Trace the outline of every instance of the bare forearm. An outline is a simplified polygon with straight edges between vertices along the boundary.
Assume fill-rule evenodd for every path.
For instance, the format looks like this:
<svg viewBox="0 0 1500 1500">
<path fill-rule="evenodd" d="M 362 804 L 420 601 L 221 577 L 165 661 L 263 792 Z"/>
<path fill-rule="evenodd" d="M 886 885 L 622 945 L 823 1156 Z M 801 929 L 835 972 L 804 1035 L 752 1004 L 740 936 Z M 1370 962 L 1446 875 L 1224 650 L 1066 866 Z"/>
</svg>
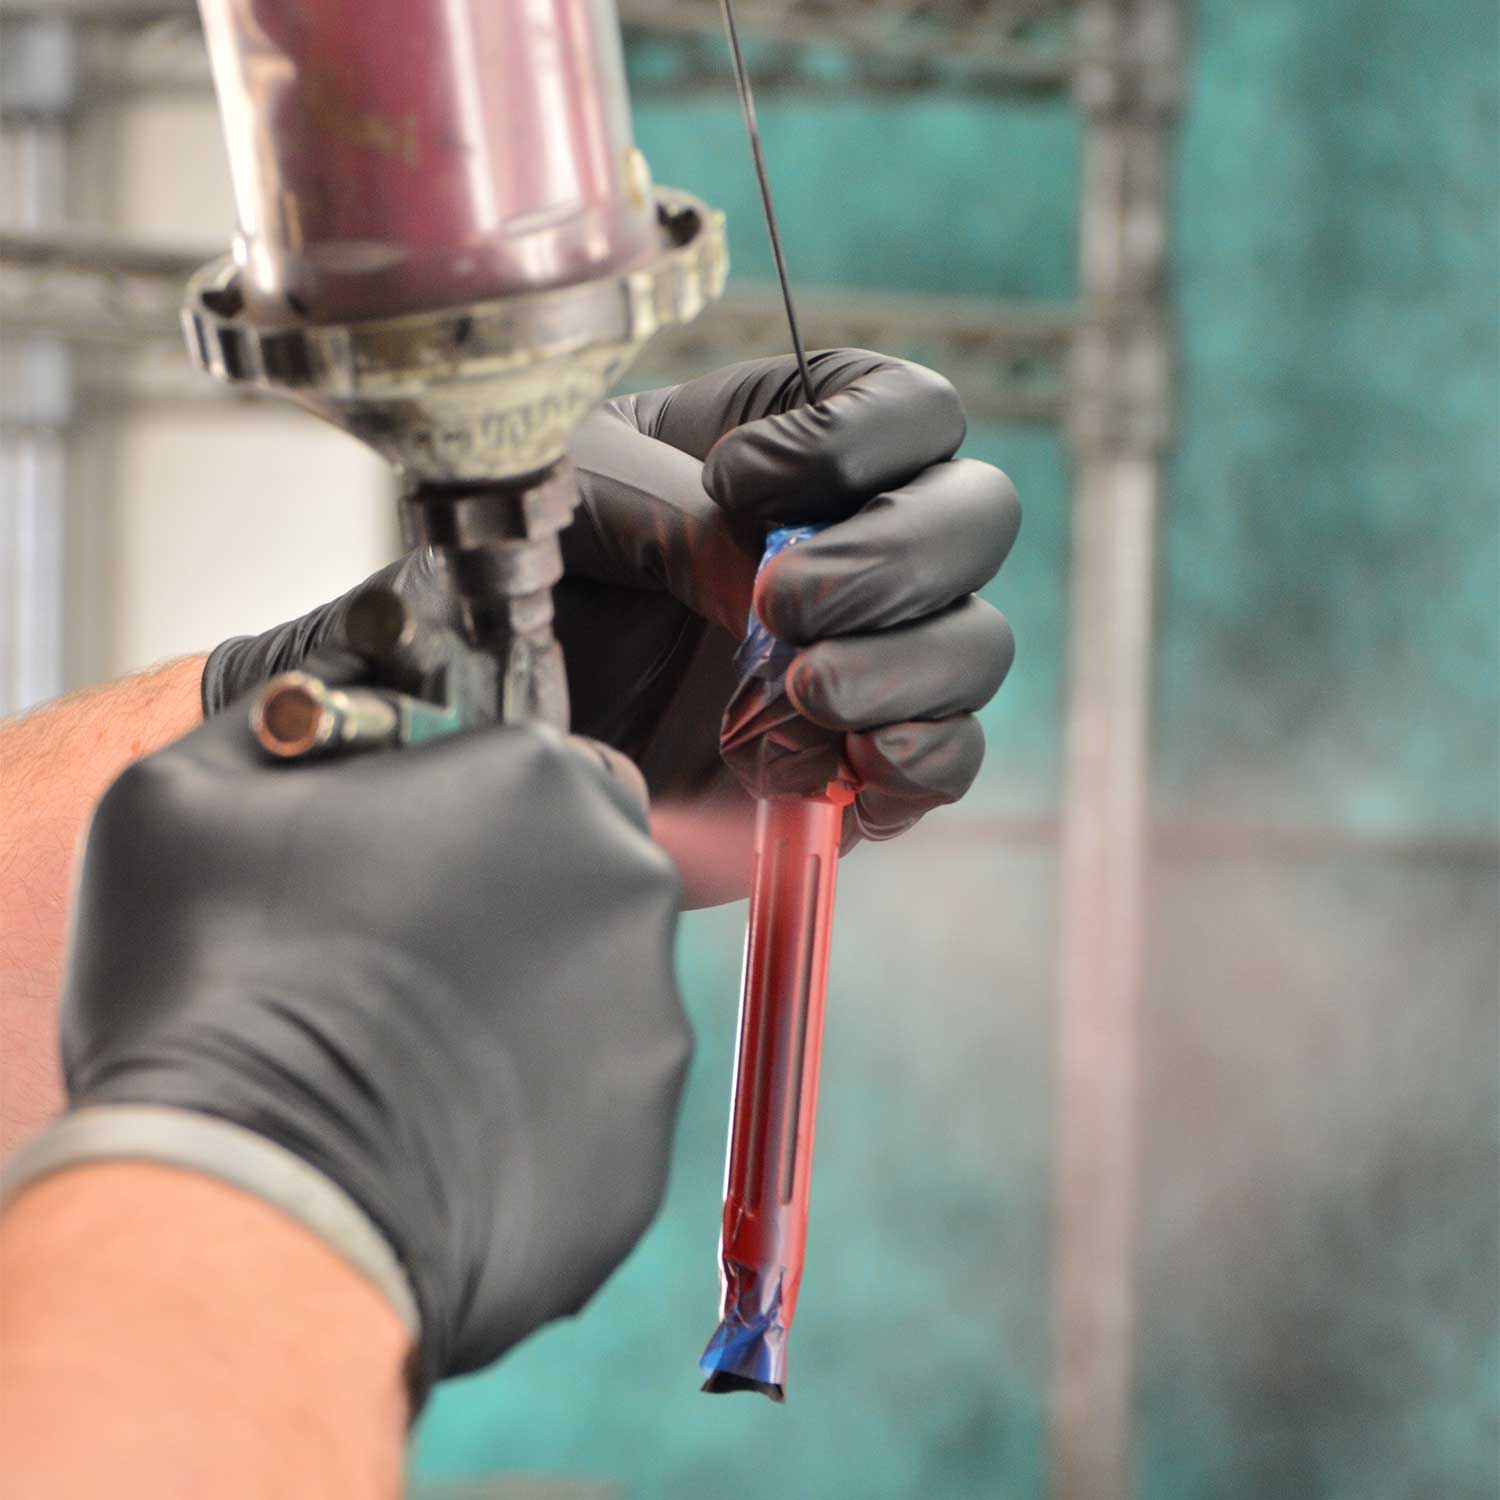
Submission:
<svg viewBox="0 0 1500 1500">
<path fill-rule="evenodd" d="M 0 725 L 0 1155 L 9 1150 L 57 1109 L 62 1094 L 56 1061 L 56 1006 L 74 858 L 81 833 L 99 796 L 127 764 L 185 734 L 200 719 L 199 686 L 204 658 L 190 657 L 63 699 Z"/>
<path fill-rule="evenodd" d="M 154 1165 L 121 1163 L 73 1168 L 27 1189 L 0 1221 L 0 1488 L 16 1495 L 46 1494 L 64 1500 L 107 1493 L 119 1500 L 337 1496 L 366 1500 L 398 1495 L 407 1406 L 401 1375 L 408 1339 L 397 1315 L 376 1290 L 306 1230 L 248 1195 L 191 1173 Z"/>
</svg>

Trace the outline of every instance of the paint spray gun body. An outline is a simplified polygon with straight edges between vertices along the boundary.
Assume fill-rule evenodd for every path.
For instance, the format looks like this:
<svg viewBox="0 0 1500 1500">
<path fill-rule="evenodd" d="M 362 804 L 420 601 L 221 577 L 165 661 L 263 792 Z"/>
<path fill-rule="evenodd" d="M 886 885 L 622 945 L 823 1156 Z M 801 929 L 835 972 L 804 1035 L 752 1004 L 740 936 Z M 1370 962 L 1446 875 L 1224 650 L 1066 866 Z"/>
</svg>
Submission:
<svg viewBox="0 0 1500 1500">
<path fill-rule="evenodd" d="M 241 224 L 233 254 L 206 266 L 191 282 L 183 319 L 194 358 L 220 379 L 284 395 L 365 442 L 393 463 L 403 481 L 402 522 L 406 543 L 438 549 L 461 631 L 409 616 L 393 595 L 372 604 L 350 640 L 381 688 L 395 689 L 394 716 L 332 683 L 273 683 L 257 720 L 263 744 L 278 753 L 407 741 L 497 718 L 568 724 L 566 677 L 552 626 L 551 589 L 563 573 L 558 540 L 577 503 L 565 447 L 574 429 L 659 327 L 689 320 L 721 291 L 727 267 L 721 216 L 681 192 L 655 189 L 631 133 L 618 20 L 607 0 L 200 0 Z"/>
</svg>

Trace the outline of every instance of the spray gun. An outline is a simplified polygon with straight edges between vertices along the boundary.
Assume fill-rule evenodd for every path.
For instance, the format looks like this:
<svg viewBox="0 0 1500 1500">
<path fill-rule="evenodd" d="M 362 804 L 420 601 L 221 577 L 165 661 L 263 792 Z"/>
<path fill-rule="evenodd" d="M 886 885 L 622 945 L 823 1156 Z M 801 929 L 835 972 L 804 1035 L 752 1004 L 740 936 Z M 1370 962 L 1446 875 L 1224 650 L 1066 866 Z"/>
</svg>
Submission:
<svg viewBox="0 0 1500 1500">
<path fill-rule="evenodd" d="M 538 719 L 567 728 L 567 683 L 552 625 L 551 589 L 563 572 L 558 539 L 577 503 L 565 449 L 571 433 L 658 328 L 688 321 L 721 292 L 727 269 L 722 217 L 686 194 L 656 187 L 632 139 L 617 18 L 611 0 L 199 0 L 227 143 L 240 226 L 234 249 L 192 278 L 182 318 L 193 357 L 217 378 L 285 396 L 375 448 L 401 475 L 404 540 L 437 549 L 462 630 L 416 616 L 395 592 L 371 590 L 347 614 L 345 643 L 362 659 L 376 686 L 344 685 L 304 671 L 281 674 L 262 689 L 251 716 L 266 751 L 285 758 L 426 740 L 486 722 Z M 834 887 L 843 811 L 856 790 L 839 765 L 818 795 L 760 800 L 721 1243 L 721 1323 L 701 1361 L 707 1391 L 758 1390 L 781 1400 L 805 1238 Z M 741 661 L 743 681 L 726 720 L 726 758 L 735 763 L 734 723 L 762 754 L 761 717 L 789 715 L 782 683 L 789 656 L 752 617 Z M 735 71 L 806 399 L 812 398 L 730 0 L 723 0 Z M 808 532 L 774 532 L 765 560 Z"/>
<path fill-rule="evenodd" d="M 558 540 L 577 503 L 565 449 L 575 427 L 659 328 L 688 321 L 721 292 L 727 268 L 721 216 L 682 192 L 656 188 L 632 138 L 618 21 L 610 0 L 199 0 L 225 133 L 240 227 L 233 253 L 205 266 L 190 282 L 183 317 L 192 356 L 219 379 L 287 396 L 387 457 L 403 480 L 402 527 L 407 545 L 437 548 L 463 630 L 415 618 L 394 594 L 376 595 L 351 619 L 349 645 L 365 659 L 382 691 L 341 687 L 304 673 L 286 674 L 265 687 L 253 713 L 260 743 L 279 756 L 415 741 L 492 720 L 536 719 L 567 728 L 567 680 L 552 624 L 551 589 L 563 572 Z"/>
</svg>

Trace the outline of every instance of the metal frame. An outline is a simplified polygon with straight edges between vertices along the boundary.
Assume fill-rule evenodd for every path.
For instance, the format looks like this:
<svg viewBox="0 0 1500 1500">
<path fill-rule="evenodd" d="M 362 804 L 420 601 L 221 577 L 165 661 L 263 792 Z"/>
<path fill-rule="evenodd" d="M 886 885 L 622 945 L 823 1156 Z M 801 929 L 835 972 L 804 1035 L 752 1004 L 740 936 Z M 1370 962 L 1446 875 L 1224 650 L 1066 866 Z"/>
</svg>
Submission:
<svg viewBox="0 0 1500 1500">
<path fill-rule="evenodd" d="M 1052 1381 L 1048 1399 L 1051 1493 L 1058 1500 L 1130 1495 L 1134 1489 L 1131 1397 L 1135 1318 L 1135 1209 L 1137 1170 L 1137 1046 L 1145 953 L 1149 736 L 1157 517 L 1173 413 L 1171 345 L 1166 302 L 1171 131 L 1182 88 L 1182 21 L 1177 0 L 1084 0 L 1076 23 L 1080 53 L 1073 94 L 1085 120 L 1079 278 L 1086 313 L 1075 344 L 1068 430 L 1075 463 L 1063 832 Z"/>
<path fill-rule="evenodd" d="M 837 70 L 867 88 L 908 89 L 944 85 L 987 90 L 1066 90 L 1072 72 L 1069 18 L 1078 0 L 743 0 L 737 11 L 759 50 L 755 68 L 761 93 L 806 81 L 826 88 L 831 48 L 846 55 Z M 619 11 L 627 33 L 648 36 L 664 55 L 674 56 L 673 87 L 695 77 L 704 88 L 723 89 L 720 0 L 620 0 Z M 72 20 L 89 33 L 151 30 L 153 52 L 176 23 L 185 34 L 196 34 L 194 0 L 2 0 L 0 16 Z M 124 56 L 126 78 L 209 88 L 206 62 L 186 48 L 163 65 L 135 54 Z M 110 77 L 97 78 L 106 88 L 114 86 Z"/>
<path fill-rule="evenodd" d="M 947 373 L 963 393 L 972 419 L 983 422 L 1057 422 L 1063 418 L 1067 360 L 1078 318 L 1070 306 L 1005 302 L 993 299 L 900 296 L 803 287 L 799 291 L 810 340 L 817 345 L 900 349 Z M 202 251 L 150 249 L 71 233 L 0 233 L 0 320 L 13 334 L 45 334 L 101 350 L 151 350 L 158 374 L 150 389 L 182 400 L 221 399 L 218 389 L 191 377 L 181 353 L 180 307 L 185 284 L 215 252 L 206 246 Z M 785 314 L 771 289 L 731 288 L 723 300 L 683 327 L 663 331 L 647 348 L 632 378 L 646 384 L 753 354 L 779 352 L 785 344 Z M 174 384 L 162 366 L 182 372 Z"/>
<path fill-rule="evenodd" d="M 46 328 L 9 338 L 0 352 L 0 482 L 5 502 L 0 512 L 0 714 L 58 695 L 64 687 L 64 645 L 66 430 L 74 415 L 70 348 Z M 65 127 L 76 103 L 76 55 L 71 27 L 41 16 L 11 27 L 0 59 L 0 177 L 5 185 L 0 210 L 9 222 L 37 233 L 61 222 L 66 181 Z"/>
</svg>

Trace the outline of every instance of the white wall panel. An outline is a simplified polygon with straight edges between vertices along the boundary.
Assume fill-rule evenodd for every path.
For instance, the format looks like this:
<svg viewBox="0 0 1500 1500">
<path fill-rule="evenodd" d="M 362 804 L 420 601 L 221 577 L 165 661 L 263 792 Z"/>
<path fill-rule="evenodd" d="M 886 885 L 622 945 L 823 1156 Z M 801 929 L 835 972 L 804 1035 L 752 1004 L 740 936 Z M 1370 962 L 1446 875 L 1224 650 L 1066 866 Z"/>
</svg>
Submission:
<svg viewBox="0 0 1500 1500">
<path fill-rule="evenodd" d="M 346 590 L 394 556 L 393 491 L 383 464 L 351 439 L 296 411 L 227 409 L 198 412 L 148 411 L 120 425 L 115 457 L 116 517 L 112 625 L 105 666 L 109 675 L 139 668 L 164 657 L 207 649 L 226 636 L 264 629 Z"/>
<path fill-rule="evenodd" d="M 158 401 L 129 407 L 94 427 L 93 460 L 74 483 L 74 577 L 93 581 L 93 600 L 75 599 L 69 656 L 73 686 L 136 669 L 162 658 L 209 648 L 226 635 L 260 630 L 342 592 L 396 554 L 395 487 L 386 467 L 353 441 L 289 405 Z M 80 209 L 110 234 L 153 243 L 227 250 L 234 227 L 234 210 L 217 118 L 210 96 L 130 97 L 90 112 L 74 139 L 82 181 L 94 186 Z"/>
</svg>

